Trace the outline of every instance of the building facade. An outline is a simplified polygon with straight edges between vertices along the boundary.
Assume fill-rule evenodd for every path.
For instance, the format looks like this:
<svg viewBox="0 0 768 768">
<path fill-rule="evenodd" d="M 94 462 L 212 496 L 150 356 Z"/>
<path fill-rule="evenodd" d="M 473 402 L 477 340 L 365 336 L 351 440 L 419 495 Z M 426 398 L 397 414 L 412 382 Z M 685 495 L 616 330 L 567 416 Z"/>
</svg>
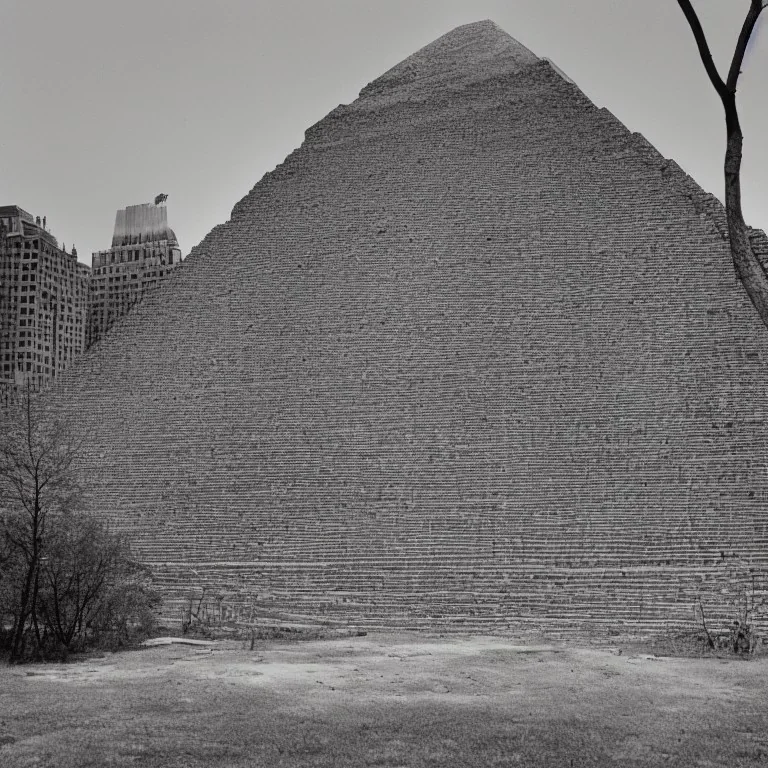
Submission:
<svg viewBox="0 0 768 768">
<path fill-rule="evenodd" d="M 7 402 L 22 387 L 36 391 L 52 381 L 84 351 L 86 344 L 90 267 L 78 262 L 76 248 L 68 254 L 46 227 L 46 222 L 16 206 L 1 206 L 0 211 L 0 401 Z"/>
<path fill-rule="evenodd" d="M 87 332 L 88 346 L 100 339 L 116 320 L 142 299 L 146 292 L 157 286 L 168 274 L 182 262 L 181 252 L 174 231 L 168 226 L 166 205 L 147 203 L 131 206 L 117 211 L 111 249 L 93 253 L 90 289 L 90 307 Z"/>
</svg>

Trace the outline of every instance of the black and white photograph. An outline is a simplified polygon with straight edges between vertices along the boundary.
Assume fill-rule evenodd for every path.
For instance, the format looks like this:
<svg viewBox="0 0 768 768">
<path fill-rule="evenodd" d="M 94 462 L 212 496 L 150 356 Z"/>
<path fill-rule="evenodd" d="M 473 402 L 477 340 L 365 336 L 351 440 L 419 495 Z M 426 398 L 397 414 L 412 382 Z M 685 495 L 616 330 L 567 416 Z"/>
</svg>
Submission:
<svg viewBox="0 0 768 768">
<path fill-rule="evenodd" d="M 5 768 L 656 768 L 765 768 L 768 754 L 768 0 L 65 0 L 0 0 L 0 767 Z"/>
</svg>

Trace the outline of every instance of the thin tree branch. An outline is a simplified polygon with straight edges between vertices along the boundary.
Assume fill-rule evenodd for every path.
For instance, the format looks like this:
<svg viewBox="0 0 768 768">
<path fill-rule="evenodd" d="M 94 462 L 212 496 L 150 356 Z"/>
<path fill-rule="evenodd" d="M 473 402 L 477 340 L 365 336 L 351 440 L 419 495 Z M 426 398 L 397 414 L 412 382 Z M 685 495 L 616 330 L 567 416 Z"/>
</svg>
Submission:
<svg viewBox="0 0 768 768">
<path fill-rule="evenodd" d="M 679 5 L 685 16 L 693 33 L 703 63 L 708 76 L 712 84 L 724 103 L 728 97 L 728 90 L 717 69 L 713 59 L 702 27 L 697 14 L 689 0 L 678 0 Z"/>
<path fill-rule="evenodd" d="M 741 72 L 741 68 L 748 43 L 756 23 L 762 11 L 768 6 L 768 2 L 761 2 L 761 0 L 752 0 L 751 5 L 746 17 L 740 33 L 727 79 L 726 88 L 729 93 L 735 94 L 738 79 Z M 689 0 L 680 0 L 682 6 L 682 2 L 686 2 Z"/>
</svg>

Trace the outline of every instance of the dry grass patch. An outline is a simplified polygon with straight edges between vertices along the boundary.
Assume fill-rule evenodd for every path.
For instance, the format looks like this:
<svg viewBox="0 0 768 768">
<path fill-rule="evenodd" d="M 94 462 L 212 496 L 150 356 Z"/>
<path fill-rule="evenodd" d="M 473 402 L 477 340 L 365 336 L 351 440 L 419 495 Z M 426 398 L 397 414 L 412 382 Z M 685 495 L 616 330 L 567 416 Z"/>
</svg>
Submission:
<svg viewBox="0 0 768 768">
<path fill-rule="evenodd" d="M 635 652 L 524 645 L 500 638 L 437 638 L 373 635 L 367 637 L 297 643 L 261 642 L 253 652 L 232 641 L 209 648 L 166 646 L 69 664 L 0 669 L 0 764 L 4 766 L 152 766 L 217 767 L 274 766 L 478 766 L 762 766 L 768 763 L 767 660 L 659 659 Z"/>
</svg>

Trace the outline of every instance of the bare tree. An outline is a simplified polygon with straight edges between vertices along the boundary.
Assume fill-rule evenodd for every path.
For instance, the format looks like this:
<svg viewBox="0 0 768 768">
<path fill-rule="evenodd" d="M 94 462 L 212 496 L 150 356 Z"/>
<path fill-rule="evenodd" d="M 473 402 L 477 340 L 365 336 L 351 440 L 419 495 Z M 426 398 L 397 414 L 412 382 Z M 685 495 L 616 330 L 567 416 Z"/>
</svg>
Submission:
<svg viewBox="0 0 768 768">
<path fill-rule="evenodd" d="M 101 607 L 101 597 L 124 556 L 122 542 L 91 517 L 76 513 L 67 515 L 56 521 L 56 527 L 50 534 L 45 556 L 41 565 L 41 583 L 38 598 L 38 606 L 41 619 L 59 649 L 65 653 L 70 650 L 78 637 L 84 639 Z"/>
<path fill-rule="evenodd" d="M 51 649 L 65 659 L 69 652 L 95 644 L 116 647 L 150 630 L 159 598 L 151 586 L 151 574 L 132 559 L 128 544 L 93 516 L 80 509 L 81 486 L 73 463 L 85 439 L 60 419 L 45 418 L 28 391 L 20 404 L 0 413 L 0 635 L 8 618 L 12 620 L 11 634 L 6 637 L 11 662 L 41 657 Z"/>
<path fill-rule="evenodd" d="M 739 36 L 726 81 L 722 79 L 714 63 L 701 23 L 689 0 L 677 0 L 692 30 L 706 72 L 724 106 L 727 138 L 724 167 L 725 179 L 725 201 L 731 253 L 736 273 L 764 323 L 768 327 L 768 278 L 752 249 L 742 211 L 740 177 L 742 157 L 743 137 L 736 102 L 737 85 L 748 44 L 760 14 L 768 5 L 768 0 L 752 0 Z"/>
<path fill-rule="evenodd" d="M 15 574 L 20 578 L 15 606 L 11 645 L 11 661 L 19 660 L 24 656 L 27 633 L 33 630 L 39 645 L 40 635 L 36 606 L 39 591 L 41 570 L 49 528 L 55 517 L 66 513 L 74 507 L 81 491 L 71 467 L 82 444 L 83 438 L 78 438 L 68 426 L 59 420 L 44 420 L 33 406 L 31 393 L 27 392 L 18 406 L 12 406 L 2 412 L 2 429 L 0 433 L 0 513 L 6 549 L 21 567 Z"/>
<path fill-rule="evenodd" d="M 44 628 L 43 647 L 53 648 L 64 660 L 72 650 L 81 650 L 94 643 L 108 644 L 113 648 L 129 639 L 131 631 L 130 623 L 140 624 L 142 632 L 155 622 L 150 610 L 157 605 L 158 599 L 151 586 L 148 572 L 132 560 L 126 542 L 108 530 L 100 521 L 82 512 L 74 512 L 57 519 L 55 527 L 50 531 L 40 574 L 40 586 L 36 606 Z"/>
</svg>

